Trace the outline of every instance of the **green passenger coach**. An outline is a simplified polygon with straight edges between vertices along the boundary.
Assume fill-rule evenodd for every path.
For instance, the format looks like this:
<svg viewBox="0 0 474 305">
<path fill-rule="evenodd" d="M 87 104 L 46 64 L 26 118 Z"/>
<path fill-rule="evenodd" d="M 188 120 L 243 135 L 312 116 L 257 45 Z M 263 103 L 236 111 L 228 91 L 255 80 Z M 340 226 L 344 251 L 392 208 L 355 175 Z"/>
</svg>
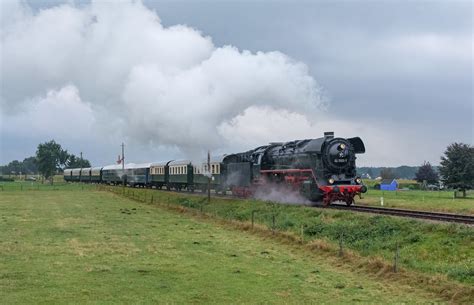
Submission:
<svg viewBox="0 0 474 305">
<path fill-rule="evenodd" d="M 75 169 L 71 169 L 71 181 L 75 182 L 79 182 L 80 181 L 81 169 L 82 168 L 73 168 Z"/>
<path fill-rule="evenodd" d="M 82 168 L 81 171 L 80 178 L 80 182 L 84 182 L 89 183 L 90 181 L 90 174 L 91 168 Z"/>
<path fill-rule="evenodd" d="M 163 186 L 167 186 L 168 176 L 169 176 L 168 167 L 168 163 L 172 161 L 166 161 L 162 162 L 152 163 L 150 166 L 150 170 L 149 179 L 148 183 L 152 186 L 159 188 L 163 188 Z"/>
<path fill-rule="evenodd" d="M 211 183 L 211 189 L 215 189 L 217 191 L 225 191 L 223 184 L 222 178 L 225 171 L 225 166 L 222 162 L 224 157 L 220 156 L 221 157 L 215 157 L 210 160 L 210 168 L 208 168 L 208 163 L 203 161 L 200 165 L 195 165 L 193 169 L 194 175 L 194 187 L 203 191 L 207 191 L 208 182 L 208 178 L 211 177 L 210 185 Z"/>
<path fill-rule="evenodd" d="M 102 167 L 95 167 L 91 169 L 91 176 L 90 181 L 93 183 L 97 183 L 101 182 L 101 177 Z"/>
<path fill-rule="evenodd" d="M 173 188 L 177 190 L 187 189 L 192 190 L 194 189 L 193 182 L 193 166 L 189 160 L 183 160 L 181 161 L 173 161 L 169 162 L 167 167 L 169 172 L 168 181 L 168 188 Z"/>
</svg>

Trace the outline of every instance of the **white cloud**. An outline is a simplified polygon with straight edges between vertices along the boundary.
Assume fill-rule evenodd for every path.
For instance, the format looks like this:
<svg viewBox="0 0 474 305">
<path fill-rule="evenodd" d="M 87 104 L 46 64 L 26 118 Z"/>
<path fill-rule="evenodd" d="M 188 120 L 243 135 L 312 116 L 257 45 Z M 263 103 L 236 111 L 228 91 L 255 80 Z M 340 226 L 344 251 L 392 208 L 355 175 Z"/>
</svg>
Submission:
<svg viewBox="0 0 474 305">
<path fill-rule="evenodd" d="M 267 105 L 304 114 L 315 113 L 323 101 L 319 87 L 304 64 L 295 61 L 280 52 L 252 53 L 231 46 L 215 47 L 210 38 L 192 28 L 182 25 L 163 27 L 158 16 L 139 2 L 124 2 L 117 6 L 94 0 L 91 5 L 78 7 L 67 4 L 42 10 L 33 15 L 25 6 L 11 7 L 11 14 L 21 17 L 2 21 L 6 25 L 1 33 L 1 71 L 3 86 L 1 94 L 2 106 L 6 112 L 19 112 L 26 100 L 35 101 L 49 90 L 70 84 L 76 88 L 77 92 L 90 106 L 96 117 L 103 118 L 98 124 L 105 129 L 116 129 L 118 123 L 122 133 L 143 144 L 167 145 L 191 154 L 210 148 L 218 148 L 223 140 L 216 127 L 235 117 L 252 105 Z M 47 113 L 33 118 L 41 122 L 47 119 Z"/>
<path fill-rule="evenodd" d="M 22 106 L 21 114 L 13 115 L 0 114 L 2 120 L 3 132 L 10 134 L 16 134 L 19 139 L 28 137 L 39 138 L 58 137 L 63 138 L 80 139 L 87 138 L 91 133 L 95 124 L 95 118 L 91 105 L 82 101 L 76 87 L 69 85 L 57 90 L 49 90 L 45 96 L 39 97 L 26 101 Z"/>
</svg>

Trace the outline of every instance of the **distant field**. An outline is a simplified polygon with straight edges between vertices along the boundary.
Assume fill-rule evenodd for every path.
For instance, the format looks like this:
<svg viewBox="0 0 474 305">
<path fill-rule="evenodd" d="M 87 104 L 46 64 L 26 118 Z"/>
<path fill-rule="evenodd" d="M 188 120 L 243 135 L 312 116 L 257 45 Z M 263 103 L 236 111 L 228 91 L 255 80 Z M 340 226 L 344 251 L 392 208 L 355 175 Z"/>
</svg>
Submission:
<svg viewBox="0 0 474 305">
<path fill-rule="evenodd" d="M 468 196 L 465 198 L 453 198 L 454 191 L 423 191 L 417 190 L 395 191 L 384 191 L 369 189 L 367 193 L 363 195 L 363 199 L 356 198 L 356 204 L 361 204 L 377 206 L 381 206 L 381 197 L 383 197 L 383 202 L 385 207 L 392 207 L 422 210 L 468 214 L 474 214 L 474 195 L 472 192 L 468 192 Z"/>
<path fill-rule="evenodd" d="M 1 304 L 48 304 L 83 303 L 96 304 L 205 303 L 332 303 L 426 303 L 447 301 L 423 289 L 423 283 L 417 288 L 389 277 L 377 277 L 339 263 L 337 258 L 283 244 L 274 240 L 228 228 L 215 222 L 199 219 L 116 196 L 110 193 L 70 188 L 60 190 L 26 191 L 5 191 L 0 193 L 0 290 Z"/>
</svg>

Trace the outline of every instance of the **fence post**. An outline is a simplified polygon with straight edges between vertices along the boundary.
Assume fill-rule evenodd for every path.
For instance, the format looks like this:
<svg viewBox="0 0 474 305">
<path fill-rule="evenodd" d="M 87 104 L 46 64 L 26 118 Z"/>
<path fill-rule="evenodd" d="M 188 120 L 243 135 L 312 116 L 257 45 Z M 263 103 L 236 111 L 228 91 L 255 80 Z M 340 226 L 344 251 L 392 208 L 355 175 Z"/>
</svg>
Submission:
<svg viewBox="0 0 474 305">
<path fill-rule="evenodd" d="M 301 231 L 300 229 L 301 238 L 301 242 L 303 245 L 304 241 L 304 225 L 301 225 Z"/>
<path fill-rule="evenodd" d="M 275 234 L 275 214 L 273 214 L 272 217 L 272 233 Z"/>
<path fill-rule="evenodd" d="M 21 186 L 21 191 L 23 191 L 23 185 L 21 183 L 20 188 Z"/>
<path fill-rule="evenodd" d="M 251 215 L 251 227 L 253 230 L 254 226 L 254 222 L 255 210 L 252 210 Z"/>
<path fill-rule="evenodd" d="M 147 193 L 145 189 L 144 198 L 144 202 L 148 201 L 147 200 Z"/>
<path fill-rule="evenodd" d="M 340 234 L 339 245 L 339 254 L 338 252 L 339 257 L 342 257 L 344 255 L 343 248 L 343 233 Z"/>
<path fill-rule="evenodd" d="M 152 194 L 151 197 L 150 203 L 153 204 L 154 202 L 154 198 Z"/>
<path fill-rule="evenodd" d="M 394 259 L 393 272 L 396 273 L 398 272 L 398 268 L 399 252 L 399 244 L 397 241 L 395 252 Z"/>
</svg>

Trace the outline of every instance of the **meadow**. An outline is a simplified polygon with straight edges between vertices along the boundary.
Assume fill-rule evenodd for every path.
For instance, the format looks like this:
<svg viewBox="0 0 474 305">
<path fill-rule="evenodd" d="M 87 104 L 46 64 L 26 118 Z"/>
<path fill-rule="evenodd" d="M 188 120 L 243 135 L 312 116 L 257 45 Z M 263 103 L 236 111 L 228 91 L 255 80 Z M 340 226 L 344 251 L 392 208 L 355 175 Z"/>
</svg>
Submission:
<svg viewBox="0 0 474 305">
<path fill-rule="evenodd" d="M 385 191 L 369 189 L 367 193 L 362 195 L 362 199 L 356 198 L 356 204 L 376 206 L 382 206 L 381 202 L 383 201 L 383 206 L 388 207 L 408 209 L 452 213 L 467 214 L 474 215 L 474 194 L 472 191 L 467 193 L 467 198 L 455 198 L 453 190 L 445 191 L 404 190 L 392 191 Z"/>
<path fill-rule="evenodd" d="M 365 269 L 327 253 L 322 247 L 308 246 L 287 242 L 276 235 L 241 230 L 228 222 L 200 214 L 188 213 L 187 208 L 177 209 L 169 203 L 173 200 L 189 205 L 196 199 L 172 195 L 173 199 L 150 192 L 127 194 L 129 198 L 106 191 L 99 191 L 93 186 L 83 186 L 71 184 L 49 189 L 0 191 L 0 297 L 3 304 L 119 304 L 146 304 L 157 303 L 180 304 L 270 303 L 274 304 L 301 303 L 391 303 L 466 302 L 470 296 L 469 291 L 459 286 L 446 286 L 444 294 L 434 291 L 432 285 L 414 285 L 403 272 L 389 276 L 367 273 Z M 140 196 L 147 196 L 146 202 L 139 202 Z"/>
</svg>

